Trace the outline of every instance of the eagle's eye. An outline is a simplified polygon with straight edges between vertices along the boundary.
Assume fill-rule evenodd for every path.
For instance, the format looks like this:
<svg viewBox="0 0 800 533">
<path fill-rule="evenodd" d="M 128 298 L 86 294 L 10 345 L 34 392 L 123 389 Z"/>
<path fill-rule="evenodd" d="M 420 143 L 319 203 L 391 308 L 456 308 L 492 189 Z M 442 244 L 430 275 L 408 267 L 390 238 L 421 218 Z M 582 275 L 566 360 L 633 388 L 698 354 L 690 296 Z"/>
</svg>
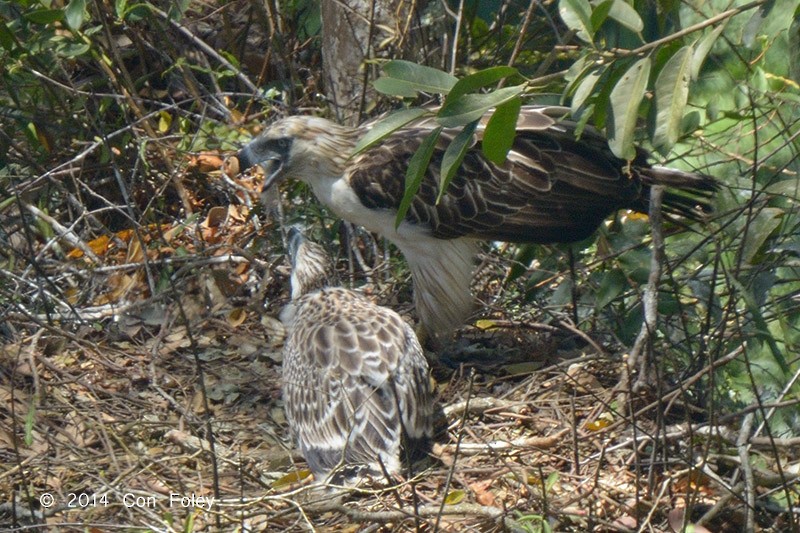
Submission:
<svg viewBox="0 0 800 533">
<path fill-rule="evenodd" d="M 277 148 L 282 151 L 286 151 L 290 148 L 292 141 L 289 137 L 283 137 L 275 139 L 274 143 Z"/>
</svg>

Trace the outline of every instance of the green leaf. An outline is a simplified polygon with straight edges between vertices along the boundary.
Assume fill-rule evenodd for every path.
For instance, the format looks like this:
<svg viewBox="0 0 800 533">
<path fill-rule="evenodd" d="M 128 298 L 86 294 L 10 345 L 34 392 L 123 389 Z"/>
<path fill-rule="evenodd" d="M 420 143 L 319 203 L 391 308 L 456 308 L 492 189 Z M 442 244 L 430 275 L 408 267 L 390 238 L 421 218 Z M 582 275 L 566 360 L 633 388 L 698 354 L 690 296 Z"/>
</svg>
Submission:
<svg viewBox="0 0 800 533">
<path fill-rule="evenodd" d="M 699 40 L 695 49 L 692 59 L 691 76 L 693 80 L 697 80 L 701 68 L 708 54 L 721 33 L 724 29 L 729 19 L 727 19 L 712 31 Z"/>
<path fill-rule="evenodd" d="M 401 80 L 384 76 L 377 78 L 373 83 L 373 87 L 379 92 L 387 95 L 405 98 L 412 98 L 416 97 L 420 88 L 415 84 L 413 84 L 405 80 Z"/>
<path fill-rule="evenodd" d="M 447 94 L 458 81 L 457 78 L 443 71 L 404 60 L 394 60 L 386 63 L 383 67 L 384 76 L 378 79 L 374 84 L 375 89 L 381 92 L 390 90 L 395 92 L 386 92 L 386 94 L 408 97 L 416 96 L 418 91 L 442 94 Z"/>
<path fill-rule="evenodd" d="M 590 72 L 582 79 L 574 93 L 571 104 L 571 112 L 576 116 L 588 97 L 592 95 L 593 90 L 604 71 L 604 67 L 601 67 L 596 70 Z"/>
<path fill-rule="evenodd" d="M 477 119 L 464 127 L 448 146 L 444 153 L 441 165 L 439 191 L 437 196 L 436 203 L 438 204 L 461 164 L 465 155 L 474 142 L 474 132 L 478 123 Z"/>
<path fill-rule="evenodd" d="M 389 115 L 375 124 L 357 143 L 353 155 L 360 153 L 378 143 L 399 129 L 411 122 L 429 113 L 428 110 L 421 108 L 411 108 L 398 111 Z"/>
<path fill-rule="evenodd" d="M 500 89 L 486 94 L 466 94 L 455 100 L 446 102 L 437 115 L 438 122 L 445 127 L 460 127 L 480 118 L 489 110 L 517 97 L 523 92 L 524 84 Z"/>
<path fill-rule="evenodd" d="M 450 90 L 447 97 L 448 100 L 454 100 L 465 94 L 474 92 L 478 89 L 495 83 L 507 77 L 517 74 L 518 72 L 516 68 L 505 66 L 498 66 L 485 69 L 460 79 Z"/>
<path fill-rule="evenodd" d="M 594 29 L 591 23 L 592 8 L 587 0 L 559 0 L 559 13 L 563 21 L 568 27 L 576 32 L 578 37 L 591 44 L 594 33 Z"/>
<path fill-rule="evenodd" d="M 26 19 L 33 23 L 45 25 L 62 20 L 64 14 L 62 10 L 58 9 L 39 9 L 27 13 L 22 16 Z"/>
<path fill-rule="evenodd" d="M 769 326 L 763 314 L 762 308 L 758 305 L 757 301 L 752 292 L 745 287 L 741 282 L 731 274 L 727 279 L 733 287 L 737 289 L 742 297 L 748 310 L 751 314 L 757 330 L 757 337 L 763 339 L 768 345 L 773 357 L 778 364 L 785 375 L 789 375 L 790 369 L 785 357 L 772 334 L 770 333 Z"/>
<path fill-rule="evenodd" d="M 4 21 L 0 20 L 0 46 L 1 46 L 8 51 L 12 51 L 15 45 L 15 39 L 13 34 L 7 26 Z"/>
<path fill-rule="evenodd" d="M 789 49 L 789 56 L 788 60 L 789 70 L 789 75 L 793 81 L 800 84 L 800 6 L 798 6 L 795 12 L 793 21 L 788 30 Z"/>
<path fill-rule="evenodd" d="M 764 246 L 767 240 L 773 232 L 780 224 L 784 214 L 784 210 L 776 207 L 765 207 L 752 219 L 750 225 L 747 230 L 746 238 L 742 245 L 742 260 L 749 264 L 753 264 L 758 253 Z"/>
<path fill-rule="evenodd" d="M 688 99 L 690 75 L 694 51 L 692 45 L 687 45 L 678 50 L 667 62 L 659 74 L 655 84 L 656 125 L 653 137 L 653 145 L 669 149 L 675 144 L 681 132 L 681 125 Z"/>
<path fill-rule="evenodd" d="M 79 30 L 85 19 L 86 0 L 71 0 L 65 9 L 65 20 L 67 24 L 72 30 Z"/>
<path fill-rule="evenodd" d="M 553 488 L 560 478 L 560 475 L 558 471 L 552 471 L 548 476 L 545 481 L 545 491 L 548 493 Z"/>
<path fill-rule="evenodd" d="M 24 431 L 24 441 L 26 446 L 29 447 L 33 444 L 33 431 L 37 410 L 38 396 L 34 394 L 31 398 L 25 418 Z"/>
<path fill-rule="evenodd" d="M 466 494 L 464 490 L 459 489 L 455 489 L 448 492 L 443 502 L 447 505 L 454 505 L 459 503 L 464 500 Z"/>
<path fill-rule="evenodd" d="M 395 228 L 399 227 L 406 215 L 414 197 L 419 189 L 421 183 L 436 147 L 442 128 L 438 127 L 431 132 L 422 142 L 417 150 L 411 158 L 407 170 L 405 180 L 405 192 L 400 204 L 395 222 Z"/>
<path fill-rule="evenodd" d="M 761 5 L 757 11 L 753 13 L 751 17 L 745 25 L 742 37 L 743 44 L 748 48 L 752 48 L 761 29 L 769 14 L 776 5 L 776 0 L 769 0 Z"/>
<path fill-rule="evenodd" d="M 115 13 L 118 18 L 122 19 L 124 18 L 127 7 L 128 0 L 115 0 Z"/>
<path fill-rule="evenodd" d="M 517 97 L 499 106 L 492 115 L 486 127 L 482 143 L 482 149 L 483 153 L 489 160 L 498 165 L 505 162 L 507 155 L 513 144 L 516 134 L 516 127 L 519 114 L 521 107 L 521 99 Z"/>
<path fill-rule="evenodd" d="M 602 310 L 612 302 L 630 286 L 624 273 L 618 269 L 614 269 L 605 273 L 596 292 L 595 299 L 595 309 Z"/>
<path fill-rule="evenodd" d="M 642 32 L 644 24 L 638 12 L 629 4 L 624 0 L 613 0 L 608 16 L 618 22 L 623 26 L 636 33 Z"/>
<path fill-rule="evenodd" d="M 634 138 L 634 133 L 638 116 L 639 106 L 644 96 L 648 81 L 652 62 L 648 56 L 634 63 L 616 84 L 610 95 L 610 100 L 612 111 L 613 126 L 609 136 L 609 145 L 613 153 L 622 159 L 631 160 L 635 157 Z"/>
<path fill-rule="evenodd" d="M 594 6 L 591 14 L 590 21 L 592 28 L 600 28 L 608 16 L 611 9 L 615 1 L 616 0 L 606 0 Z"/>
<path fill-rule="evenodd" d="M 291 471 L 273 482 L 270 486 L 274 489 L 278 489 L 302 482 L 306 478 L 310 477 L 312 473 L 309 469 L 303 469 L 299 470 Z"/>
</svg>

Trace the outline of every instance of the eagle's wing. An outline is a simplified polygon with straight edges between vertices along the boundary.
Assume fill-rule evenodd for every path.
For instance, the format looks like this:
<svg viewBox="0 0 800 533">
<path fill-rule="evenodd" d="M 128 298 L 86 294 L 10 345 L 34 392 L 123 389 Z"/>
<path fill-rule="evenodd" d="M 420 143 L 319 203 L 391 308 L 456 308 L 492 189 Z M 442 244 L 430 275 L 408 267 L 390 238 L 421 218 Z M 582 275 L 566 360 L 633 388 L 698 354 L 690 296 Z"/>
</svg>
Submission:
<svg viewBox="0 0 800 533">
<path fill-rule="evenodd" d="M 380 472 L 379 461 L 391 472 L 399 470 L 399 451 L 404 429 L 412 439 L 423 439 L 431 436 L 433 403 L 425 359 L 413 331 L 395 312 L 375 305 L 346 289 L 327 289 L 303 297 L 297 302 L 284 353 L 284 388 L 287 417 L 296 434 L 298 444 L 311 469 L 318 475 L 329 472 L 338 465 L 367 465 Z"/>
<path fill-rule="evenodd" d="M 419 190 L 407 214 L 408 222 L 429 226 L 434 236 L 444 238 L 464 236 L 492 240 L 548 243 L 579 240 L 591 234 L 608 214 L 623 208 L 646 211 L 649 194 L 648 184 L 656 182 L 644 151 L 639 151 L 635 160 L 629 164 L 612 154 L 604 137 L 590 127 L 585 128 L 579 140 L 575 138 L 576 123 L 561 118 L 568 110 L 560 107 L 524 106 L 518 121 L 516 138 L 504 164 L 496 165 L 484 157 L 478 143 L 484 130 L 480 125 L 476 132 L 476 140 L 441 200 L 436 203 L 440 178 L 440 169 L 444 152 L 456 131 L 444 130 Z M 372 208 L 398 209 L 403 195 L 408 162 L 430 130 L 432 122 L 408 127 L 395 133 L 381 144 L 357 156 L 348 167 L 347 179 L 363 203 Z M 675 175 L 687 175 L 686 183 L 679 181 L 667 185 L 693 187 L 698 175 L 673 171 Z M 665 206 L 687 215 L 697 200 L 688 201 L 687 213 L 674 204 L 672 196 L 665 198 Z"/>
</svg>

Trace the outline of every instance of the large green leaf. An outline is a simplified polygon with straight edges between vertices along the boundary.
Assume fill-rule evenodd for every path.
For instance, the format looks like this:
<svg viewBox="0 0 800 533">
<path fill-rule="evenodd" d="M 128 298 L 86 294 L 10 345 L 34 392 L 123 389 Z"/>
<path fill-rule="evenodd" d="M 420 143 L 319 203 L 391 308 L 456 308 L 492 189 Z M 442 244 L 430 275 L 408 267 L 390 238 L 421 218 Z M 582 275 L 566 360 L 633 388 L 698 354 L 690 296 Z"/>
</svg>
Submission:
<svg viewBox="0 0 800 533">
<path fill-rule="evenodd" d="M 57 21 L 62 20 L 64 15 L 63 11 L 59 9 L 38 9 L 24 14 L 23 17 L 33 23 L 45 25 Z"/>
<path fill-rule="evenodd" d="M 65 9 L 65 20 L 67 24 L 71 29 L 75 30 L 79 29 L 85 20 L 86 0 L 71 0 Z"/>
<path fill-rule="evenodd" d="M 7 26 L 4 21 L 0 20 L 0 46 L 1 46 L 8 51 L 12 51 L 15 46 L 15 39 L 13 34 Z"/>
<path fill-rule="evenodd" d="M 498 66 L 488 68 L 467 76 L 459 80 L 448 93 L 447 99 L 454 100 L 465 94 L 474 92 L 481 88 L 494 84 L 503 79 L 518 73 L 516 68 L 505 66 Z"/>
<path fill-rule="evenodd" d="M 749 264 L 753 264 L 757 256 L 758 252 L 764 248 L 765 244 L 770 236 L 780 224 L 785 213 L 784 210 L 776 207 L 765 207 L 752 219 L 747 231 L 746 238 L 742 245 L 741 252 L 743 261 Z"/>
<path fill-rule="evenodd" d="M 653 139 L 653 145 L 669 149 L 675 144 L 681 132 L 681 126 L 688 97 L 690 76 L 694 50 L 690 44 L 678 50 L 667 62 L 661 71 L 655 83 L 656 123 Z"/>
<path fill-rule="evenodd" d="M 624 0 L 612 0 L 612 4 L 609 12 L 607 16 L 615 20 L 625 27 L 636 33 L 643 31 L 644 23 L 636 10 Z"/>
<path fill-rule="evenodd" d="M 766 342 L 774 359 L 781 369 L 787 375 L 791 372 L 787 361 L 782 351 L 778 345 L 774 337 L 770 332 L 768 323 L 764 315 L 764 311 L 757 301 L 752 292 L 739 280 L 731 274 L 728 279 L 731 285 L 738 290 L 752 316 L 757 332 L 757 336 Z"/>
<path fill-rule="evenodd" d="M 559 0 L 559 13 L 563 21 L 568 27 L 576 32 L 578 37 L 591 44 L 594 33 L 594 29 L 591 23 L 592 7 L 587 0 Z"/>
<path fill-rule="evenodd" d="M 629 287 L 628 279 L 620 269 L 612 269 L 605 273 L 602 278 L 595 295 L 595 308 L 599 310 L 603 309 L 611 303 Z"/>
<path fill-rule="evenodd" d="M 441 166 L 439 190 L 436 201 L 438 203 L 452 180 L 469 148 L 473 145 L 474 139 L 473 135 L 478 123 L 478 119 L 464 127 L 448 146 L 443 155 Z"/>
<path fill-rule="evenodd" d="M 406 215 L 413 199 L 419 189 L 421 183 L 436 147 L 442 128 L 438 127 L 431 132 L 422 142 L 419 148 L 410 159 L 405 178 L 405 192 L 400 204 L 395 222 L 395 228 L 399 227 Z"/>
<path fill-rule="evenodd" d="M 616 84 L 610 95 L 610 101 L 612 110 L 613 126 L 609 136 L 609 146 L 614 154 L 622 159 L 631 160 L 635 157 L 634 136 L 639 107 L 645 93 L 651 68 L 651 61 L 649 57 L 645 57 L 633 64 Z"/>
<path fill-rule="evenodd" d="M 517 97 L 523 92 L 524 84 L 500 89 L 484 94 L 465 94 L 455 100 L 446 102 L 437 115 L 437 119 L 442 126 L 449 127 L 460 127 L 480 118 L 489 110 Z"/>
<path fill-rule="evenodd" d="M 600 28 L 608 16 L 615 1 L 616 0 L 605 0 L 599 3 L 596 3 L 593 7 L 590 20 L 590 27 L 595 28 Z"/>
<path fill-rule="evenodd" d="M 588 97 L 592 94 L 593 90 L 604 71 L 604 67 L 601 67 L 588 73 L 579 83 L 574 93 L 571 104 L 571 110 L 574 115 L 577 115 L 579 110 L 583 105 Z"/>
<path fill-rule="evenodd" d="M 729 19 L 719 24 L 715 29 L 707 34 L 699 40 L 695 48 L 692 59 L 691 77 L 694 81 L 698 78 L 700 70 L 707 56 L 720 34 L 726 26 Z"/>
<path fill-rule="evenodd" d="M 751 17 L 745 25 L 742 37 L 743 44 L 748 48 L 753 48 L 756 42 L 756 39 L 762 27 L 767 20 L 768 16 L 777 3 L 777 0 L 768 0 L 760 6 L 758 10 L 753 13 Z"/>
<path fill-rule="evenodd" d="M 353 155 L 357 154 L 378 143 L 397 130 L 430 112 L 422 108 L 411 108 L 398 111 L 389 115 L 375 124 L 368 132 L 365 136 L 360 139 L 356 145 Z"/>
<path fill-rule="evenodd" d="M 789 53 L 790 57 L 788 58 L 789 72 L 790 77 L 797 83 L 800 84 L 800 6 L 798 6 L 795 11 L 793 21 L 788 30 L 789 48 Z"/>
<path fill-rule="evenodd" d="M 457 78 L 443 71 L 404 60 L 394 60 L 386 63 L 383 67 L 384 76 L 374 82 L 375 89 L 386 94 L 405 97 L 411 97 L 416 96 L 417 92 L 425 92 L 443 94 L 447 94 L 459 80 Z"/>
<path fill-rule="evenodd" d="M 516 135 L 516 127 L 519 114 L 521 107 L 521 99 L 517 97 L 497 107 L 490 119 L 486 127 L 482 143 L 482 150 L 484 155 L 492 162 L 499 165 L 505 162 L 508 152 L 513 144 L 514 139 Z"/>
</svg>

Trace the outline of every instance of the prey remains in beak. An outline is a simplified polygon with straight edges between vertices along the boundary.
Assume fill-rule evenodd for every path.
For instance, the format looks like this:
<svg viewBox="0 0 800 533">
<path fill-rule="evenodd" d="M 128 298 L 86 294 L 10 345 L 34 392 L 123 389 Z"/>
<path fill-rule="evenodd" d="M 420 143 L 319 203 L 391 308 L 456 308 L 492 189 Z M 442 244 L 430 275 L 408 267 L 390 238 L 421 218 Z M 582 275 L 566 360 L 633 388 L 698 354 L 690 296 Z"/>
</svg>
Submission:
<svg viewBox="0 0 800 533">
<path fill-rule="evenodd" d="M 242 148 L 237 154 L 226 159 L 223 165 L 224 172 L 229 176 L 234 176 L 256 165 L 261 165 L 267 175 L 262 188 L 262 196 L 281 181 L 283 171 L 289 158 L 292 145 L 292 138 L 286 137 L 262 136 L 256 138 Z"/>
</svg>

